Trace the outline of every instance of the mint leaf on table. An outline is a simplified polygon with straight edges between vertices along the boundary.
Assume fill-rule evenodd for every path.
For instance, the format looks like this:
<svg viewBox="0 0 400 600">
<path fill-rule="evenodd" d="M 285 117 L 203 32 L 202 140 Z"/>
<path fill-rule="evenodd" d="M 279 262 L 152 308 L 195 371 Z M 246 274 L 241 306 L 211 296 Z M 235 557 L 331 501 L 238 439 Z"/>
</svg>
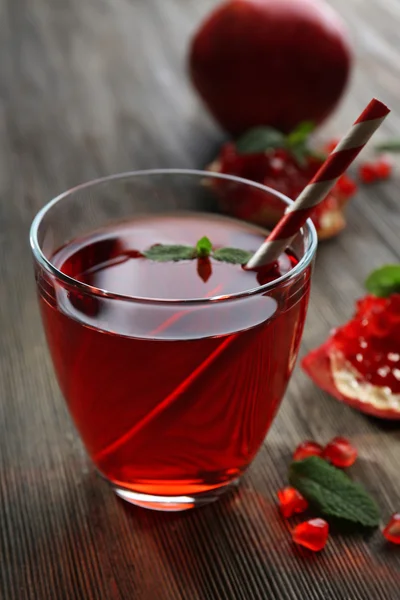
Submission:
<svg viewBox="0 0 400 600">
<path fill-rule="evenodd" d="M 400 293 L 400 264 L 388 264 L 372 272 L 365 281 L 365 286 L 368 291 L 376 296 L 383 297 L 387 297 L 394 293 Z"/>
<path fill-rule="evenodd" d="M 207 257 L 211 254 L 212 248 L 212 244 L 208 237 L 204 236 L 197 242 L 196 247 L 197 257 L 202 258 Z"/>
<path fill-rule="evenodd" d="M 236 142 L 236 149 L 239 154 L 252 154 L 264 152 L 268 150 L 286 147 L 285 146 L 286 136 L 279 131 L 271 127 L 257 127 L 251 129 L 241 136 Z"/>
<path fill-rule="evenodd" d="M 224 247 L 218 249 L 214 251 L 213 258 L 218 261 L 225 262 L 233 264 L 246 264 L 252 256 L 254 254 L 245 250 L 228 247 Z"/>
<path fill-rule="evenodd" d="M 400 138 L 393 138 L 393 139 L 382 142 L 374 146 L 375 151 L 380 152 L 387 152 L 400 153 Z"/>
<path fill-rule="evenodd" d="M 190 260 L 196 257 L 196 250 L 193 246 L 177 245 L 171 245 L 155 244 L 147 250 L 142 253 L 148 259 L 159 262 L 163 262 L 185 260 Z"/>
<path fill-rule="evenodd" d="M 338 469 L 319 457 L 313 456 L 300 461 L 294 461 L 289 468 L 289 481 L 307 500 L 326 516 L 365 527 L 375 527 L 379 525 L 380 519 L 379 509 L 374 500 L 359 483 L 353 482 L 342 470 Z"/>
</svg>

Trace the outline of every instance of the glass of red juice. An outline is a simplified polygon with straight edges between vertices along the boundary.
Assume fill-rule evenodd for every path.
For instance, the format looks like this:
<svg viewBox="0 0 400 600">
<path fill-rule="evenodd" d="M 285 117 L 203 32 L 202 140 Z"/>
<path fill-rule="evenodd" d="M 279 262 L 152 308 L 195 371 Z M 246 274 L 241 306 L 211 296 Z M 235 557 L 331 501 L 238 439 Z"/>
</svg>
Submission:
<svg viewBox="0 0 400 600">
<path fill-rule="evenodd" d="M 273 227 L 291 201 L 271 189 L 235 177 L 197 171 L 153 170 L 118 175 L 83 184 L 55 198 L 38 213 L 30 230 L 40 308 L 47 340 L 58 381 L 79 434 L 94 465 L 121 498 L 141 506 L 163 510 L 183 510 L 214 500 L 239 479 L 258 452 L 281 402 L 297 356 L 307 309 L 312 265 L 316 247 L 316 233 L 310 220 L 298 234 L 292 245 L 271 268 L 251 272 L 240 265 L 208 258 L 160 262 L 144 257 L 143 252 L 156 244 L 195 246 L 198 240 L 207 235 L 214 248 L 231 247 L 254 252 L 264 239 L 268 230 L 218 214 L 218 209 L 228 203 L 262 202 L 266 223 Z"/>
</svg>

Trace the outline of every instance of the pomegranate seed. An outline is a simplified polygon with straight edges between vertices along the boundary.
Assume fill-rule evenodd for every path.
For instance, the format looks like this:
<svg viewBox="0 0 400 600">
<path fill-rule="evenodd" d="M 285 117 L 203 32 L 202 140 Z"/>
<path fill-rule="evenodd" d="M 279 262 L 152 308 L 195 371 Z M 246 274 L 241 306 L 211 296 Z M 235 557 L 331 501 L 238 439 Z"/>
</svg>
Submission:
<svg viewBox="0 0 400 600">
<path fill-rule="evenodd" d="M 400 513 L 396 513 L 392 515 L 392 516 L 389 522 L 384 529 L 383 532 L 384 537 L 389 541 L 395 544 L 400 545 Z"/>
<path fill-rule="evenodd" d="M 289 157 L 289 153 L 286 149 L 282 148 L 279 148 L 275 150 L 274 155 L 277 158 L 279 158 L 285 161 L 287 161 Z"/>
<path fill-rule="evenodd" d="M 329 533 L 329 528 L 328 524 L 325 520 L 318 518 L 301 523 L 295 527 L 292 532 L 292 538 L 295 543 L 305 547 L 313 551 L 320 551 L 325 547 Z"/>
<path fill-rule="evenodd" d="M 350 443 L 350 441 L 343 437 L 334 437 L 325 447 L 322 454 L 323 458 L 331 462 L 335 466 L 339 468 L 344 468 L 349 467 L 354 464 L 358 455 L 357 449 Z"/>
<path fill-rule="evenodd" d="M 207 282 L 212 274 L 212 267 L 211 262 L 209 257 L 201 257 L 197 259 L 197 272 L 200 278 L 205 282 Z"/>
<path fill-rule="evenodd" d="M 393 169 L 393 165 L 392 161 L 388 158 L 383 156 L 378 159 L 374 164 L 376 174 L 379 179 L 385 179 L 389 178 L 391 174 Z"/>
<path fill-rule="evenodd" d="M 360 165 L 359 170 L 359 176 L 360 178 L 364 183 L 369 184 L 374 182 L 378 179 L 378 175 L 376 171 L 375 165 L 371 163 L 364 163 Z"/>
<path fill-rule="evenodd" d="M 276 157 L 272 157 L 270 161 L 270 170 L 272 175 L 277 176 L 275 175 L 280 175 L 284 170 L 285 166 L 285 162 L 282 158 Z"/>
<path fill-rule="evenodd" d="M 302 460 L 310 456 L 322 456 L 323 451 L 323 447 L 319 444 L 311 440 L 307 440 L 300 444 L 296 449 L 293 455 L 293 460 L 297 461 Z"/>
<path fill-rule="evenodd" d="M 357 185 L 350 177 L 346 175 L 342 175 L 337 182 L 335 186 L 336 190 L 343 195 L 348 198 L 352 197 L 357 191 Z"/>
<path fill-rule="evenodd" d="M 220 154 L 220 160 L 221 166 L 220 170 L 223 172 L 227 172 L 227 170 L 231 169 L 235 162 L 237 156 L 236 151 L 235 145 L 232 143 L 227 143 L 223 145 Z"/>
<path fill-rule="evenodd" d="M 296 513 L 301 513 L 305 511 L 308 507 L 308 503 L 306 499 L 293 487 L 287 487 L 282 489 L 277 492 L 279 503 L 279 507 L 282 514 L 285 518 L 289 518 Z"/>
<path fill-rule="evenodd" d="M 97 315 L 99 311 L 99 300 L 96 298 L 87 294 L 83 294 L 73 291 L 68 292 L 68 297 L 72 305 L 79 311 L 84 314 L 88 316 L 93 317 Z"/>
</svg>

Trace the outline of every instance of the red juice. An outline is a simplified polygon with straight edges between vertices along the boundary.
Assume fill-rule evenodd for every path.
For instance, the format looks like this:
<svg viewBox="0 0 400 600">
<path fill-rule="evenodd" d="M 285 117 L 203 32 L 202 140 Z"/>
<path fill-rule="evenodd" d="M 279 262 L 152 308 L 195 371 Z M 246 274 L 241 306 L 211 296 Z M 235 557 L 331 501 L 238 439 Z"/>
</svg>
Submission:
<svg viewBox="0 0 400 600">
<path fill-rule="evenodd" d="M 277 411 L 295 362 L 305 319 L 310 283 L 310 268 L 263 293 L 254 292 L 260 285 L 287 273 L 298 263 L 292 253 L 283 254 L 272 272 L 245 271 L 241 266 L 211 260 L 199 265 L 197 260 L 159 263 L 143 258 L 140 253 L 155 243 L 195 245 L 198 239 L 207 234 L 214 246 L 229 246 L 255 251 L 265 237 L 261 229 L 233 220 L 208 214 L 178 213 L 176 215 L 148 216 L 93 232 L 62 247 L 51 260 L 60 271 L 91 287 L 72 287 L 42 275 L 38 279 L 41 309 L 47 337 L 59 383 L 87 450 L 98 469 L 117 489 L 130 490 L 138 494 L 168 497 L 193 496 L 223 487 L 240 476 L 255 456 Z"/>
</svg>

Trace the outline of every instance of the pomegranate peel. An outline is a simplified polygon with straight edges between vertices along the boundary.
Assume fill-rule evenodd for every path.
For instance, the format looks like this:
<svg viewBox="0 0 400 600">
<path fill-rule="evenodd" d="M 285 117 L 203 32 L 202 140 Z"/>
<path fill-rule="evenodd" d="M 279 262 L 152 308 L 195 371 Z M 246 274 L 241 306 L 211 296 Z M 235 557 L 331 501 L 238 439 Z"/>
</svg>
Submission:
<svg viewBox="0 0 400 600">
<path fill-rule="evenodd" d="M 318 170 L 327 156 L 316 154 L 309 146 L 309 136 L 312 130 L 312 123 L 306 122 L 301 124 L 288 136 L 270 127 L 260 127 L 250 130 L 234 143 L 230 142 L 223 145 L 217 158 L 207 167 L 210 171 L 233 175 L 259 183 L 278 191 L 293 199 L 297 198 Z M 343 175 L 328 195 L 315 209 L 312 216 L 320 240 L 328 239 L 338 234 L 346 225 L 344 210 L 347 203 L 357 190 L 357 184 L 347 175 Z M 255 189 L 248 192 L 245 197 L 232 191 L 228 194 L 221 194 L 220 206 L 224 212 L 262 226 L 271 227 L 281 216 L 281 205 L 278 201 L 277 212 L 271 211 L 271 202 L 266 211 L 265 194 L 259 190 Z"/>
<path fill-rule="evenodd" d="M 400 294 L 396 293 L 386 298 L 369 295 L 358 301 L 355 315 L 347 324 L 333 331 L 327 341 L 318 348 L 310 352 L 302 361 L 302 367 L 318 386 L 339 400 L 367 414 L 386 419 L 400 419 Z M 377 291 L 384 290 L 388 282 L 388 273 L 392 272 L 392 282 L 397 286 L 396 267 L 392 265 L 381 269 L 370 276 L 366 282 Z M 379 277 L 381 284 L 379 289 Z"/>
</svg>

